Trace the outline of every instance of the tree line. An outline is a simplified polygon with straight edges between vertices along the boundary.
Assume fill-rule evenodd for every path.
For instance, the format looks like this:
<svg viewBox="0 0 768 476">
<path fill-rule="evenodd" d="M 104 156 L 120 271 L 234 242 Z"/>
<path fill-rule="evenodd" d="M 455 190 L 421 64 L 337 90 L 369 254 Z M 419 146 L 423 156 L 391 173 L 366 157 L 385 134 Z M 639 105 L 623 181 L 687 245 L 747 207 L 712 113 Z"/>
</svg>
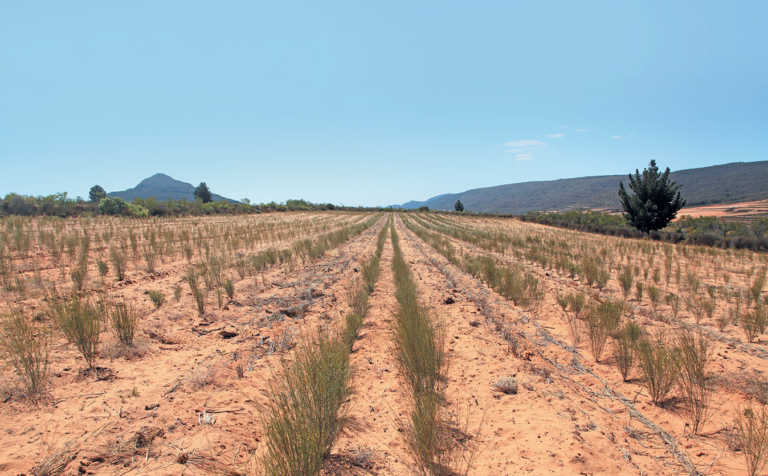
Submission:
<svg viewBox="0 0 768 476">
<path fill-rule="evenodd" d="M 0 216 L 14 215 L 25 216 L 54 216 L 61 217 L 103 215 L 109 215 L 133 217 L 206 215 L 227 214 L 248 214 L 285 211 L 336 210 L 353 211 L 372 210 L 369 208 L 340 206 L 329 203 L 314 203 L 301 199 L 288 200 L 284 203 L 273 202 L 252 204 L 246 199 L 240 202 L 214 201 L 207 185 L 203 182 L 195 190 L 195 201 L 173 200 L 161 201 L 154 198 L 136 198 L 129 202 L 119 197 L 110 197 L 104 189 L 98 185 L 91 187 L 87 201 L 79 197 L 75 199 L 69 198 L 66 192 L 42 196 L 30 196 L 11 193 L 0 199 Z"/>
</svg>

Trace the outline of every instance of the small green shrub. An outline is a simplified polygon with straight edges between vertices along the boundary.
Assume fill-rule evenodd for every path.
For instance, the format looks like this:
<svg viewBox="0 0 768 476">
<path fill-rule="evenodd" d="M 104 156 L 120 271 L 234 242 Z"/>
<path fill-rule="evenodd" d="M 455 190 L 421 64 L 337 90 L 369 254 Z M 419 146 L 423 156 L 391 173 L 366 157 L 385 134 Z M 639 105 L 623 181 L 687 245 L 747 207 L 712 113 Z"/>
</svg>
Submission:
<svg viewBox="0 0 768 476">
<path fill-rule="evenodd" d="M 768 412 L 765 406 L 761 405 L 758 410 L 750 406 L 743 409 L 738 415 L 734 423 L 736 445 L 743 451 L 747 466 L 747 471 L 750 476 L 755 476 L 761 472 L 765 466 L 768 459 Z"/>
<path fill-rule="evenodd" d="M 202 317 L 205 313 L 205 296 L 199 285 L 198 277 L 194 270 L 189 269 L 185 278 L 189 286 L 197 307 L 198 313 Z"/>
<path fill-rule="evenodd" d="M 680 355 L 680 387 L 687 402 L 691 421 L 691 427 L 694 434 L 698 433 L 700 426 L 706 419 L 709 405 L 710 387 L 707 381 L 706 367 L 711 355 L 709 344 L 703 334 L 695 334 L 688 330 L 683 330 L 678 337 L 677 344 Z"/>
<path fill-rule="evenodd" d="M 367 313 L 369 296 L 364 285 L 354 284 L 348 291 L 348 300 L 353 314 L 356 314 L 360 316 L 365 316 Z"/>
<path fill-rule="evenodd" d="M 741 325 L 747 339 L 747 342 L 753 342 L 758 335 L 765 332 L 767 316 L 766 316 L 765 307 L 760 306 L 750 311 L 744 312 L 741 316 Z"/>
<path fill-rule="evenodd" d="M 108 274 L 109 270 L 108 264 L 102 261 L 100 259 L 97 263 L 97 265 L 98 271 L 103 282 L 104 277 Z"/>
<path fill-rule="evenodd" d="M 161 292 L 156 290 L 152 290 L 148 292 L 149 296 L 156 309 L 160 309 L 165 302 L 165 295 Z"/>
<path fill-rule="evenodd" d="M 17 309 L 12 309 L 10 314 L 3 317 L 0 323 L 0 350 L 14 368 L 22 380 L 28 394 L 36 395 L 45 391 L 49 381 L 49 333 L 45 330 L 37 329 L 30 323 L 30 319 Z"/>
<path fill-rule="evenodd" d="M 118 303 L 113 305 L 109 315 L 112 328 L 116 336 L 122 344 L 129 346 L 133 345 L 135 333 L 139 318 L 138 312 L 130 306 L 124 303 Z"/>
<path fill-rule="evenodd" d="M 113 267 L 115 271 L 116 275 L 118 281 L 122 281 L 125 279 L 126 265 L 126 259 L 125 254 L 118 249 L 113 246 L 110 250 L 110 258 Z"/>
<path fill-rule="evenodd" d="M 628 321 L 615 335 L 615 357 L 618 368 L 622 377 L 623 381 L 627 381 L 630 372 L 633 366 L 635 358 L 637 344 L 642 334 L 642 328 L 633 321 Z"/>
<path fill-rule="evenodd" d="M 313 475 L 320 471 L 324 457 L 328 454 L 342 426 L 339 411 L 348 394 L 347 382 L 349 374 L 348 349 L 343 341 L 322 333 L 312 341 L 303 343 L 296 351 L 296 357 L 291 363 L 285 363 L 279 382 L 273 382 L 268 405 L 267 419 L 264 423 L 267 452 L 262 462 L 267 475 L 276 476 Z"/>
<path fill-rule="evenodd" d="M 666 342 L 661 332 L 654 337 L 647 336 L 640 339 L 637 348 L 637 359 L 644 378 L 644 382 L 654 404 L 661 405 L 665 400 L 668 393 L 677 382 L 680 374 L 679 364 L 680 360 L 678 349 Z"/>
<path fill-rule="evenodd" d="M 632 289 L 633 280 L 633 276 L 631 268 L 632 267 L 626 266 L 619 275 L 618 277 L 623 293 L 625 299 L 627 299 Z"/>
<path fill-rule="evenodd" d="M 224 289 L 229 299 L 230 300 L 234 299 L 235 289 L 234 285 L 231 279 L 226 279 L 223 284 Z"/>
<path fill-rule="evenodd" d="M 609 336 L 618 328 L 621 316 L 623 312 L 623 303 L 619 301 L 606 300 L 593 307 L 585 316 L 587 334 L 591 347 L 595 361 L 599 362 Z"/>
<path fill-rule="evenodd" d="M 51 304 L 51 310 L 54 320 L 70 342 L 76 346 L 90 368 L 94 367 L 97 355 L 101 329 L 102 313 L 100 307 L 78 297 L 74 297 L 69 300 L 58 298 L 54 299 Z"/>
</svg>

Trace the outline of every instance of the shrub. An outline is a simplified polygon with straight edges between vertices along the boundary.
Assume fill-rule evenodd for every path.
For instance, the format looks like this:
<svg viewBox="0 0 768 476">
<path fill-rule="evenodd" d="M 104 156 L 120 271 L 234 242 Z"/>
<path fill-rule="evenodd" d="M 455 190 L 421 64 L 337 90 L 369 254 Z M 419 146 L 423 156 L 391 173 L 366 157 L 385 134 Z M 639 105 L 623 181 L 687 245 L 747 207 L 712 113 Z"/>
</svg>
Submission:
<svg viewBox="0 0 768 476">
<path fill-rule="evenodd" d="M 623 302 L 607 300 L 590 309 L 585 318 L 588 336 L 595 361 L 599 362 L 605 346 L 608 337 L 617 329 L 623 310 Z"/>
<path fill-rule="evenodd" d="M 86 361 L 89 368 L 93 368 L 96 360 L 101 328 L 101 309 L 95 305 L 78 297 L 74 297 L 68 301 L 60 298 L 54 299 L 51 305 L 51 311 L 55 321 L 70 342 L 74 344 Z"/>
<path fill-rule="evenodd" d="M 119 197 L 107 197 L 100 200 L 98 206 L 99 213 L 106 215 L 115 215 L 135 217 L 145 217 L 149 216 L 149 210 L 145 207 L 141 205 L 130 203 Z"/>
<path fill-rule="evenodd" d="M 626 265 L 623 270 L 618 277 L 623 293 L 625 300 L 628 297 L 632 289 L 633 279 L 633 275 L 630 267 Z"/>
<path fill-rule="evenodd" d="M 564 297 L 559 303 L 564 310 L 569 309 L 572 314 L 569 315 L 566 311 L 566 319 L 572 339 L 572 346 L 577 348 L 581 341 L 581 332 L 580 328 L 581 316 L 581 312 L 586 302 L 584 294 L 576 293 Z"/>
<path fill-rule="evenodd" d="M 198 277 L 194 270 L 189 269 L 185 278 L 189 285 L 192 294 L 195 300 L 197 306 L 198 314 L 202 317 L 205 313 L 205 297 L 199 285 Z"/>
<path fill-rule="evenodd" d="M 700 426 L 706 419 L 708 409 L 710 390 L 707 380 L 706 367 L 711 354 L 708 342 L 702 334 L 695 334 L 688 330 L 683 330 L 678 337 L 677 344 L 680 354 L 680 385 L 689 408 L 692 430 L 694 434 L 698 433 Z"/>
<path fill-rule="evenodd" d="M 647 290 L 648 292 L 648 297 L 651 303 L 652 311 L 653 315 L 656 315 L 657 306 L 660 298 L 660 292 L 657 287 L 653 285 L 649 285 Z"/>
<path fill-rule="evenodd" d="M 155 249 L 151 245 L 147 245 L 143 247 L 142 253 L 144 257 L 146 264 L 146 269 L 149 274 L 154 274 L 156 270 L 156 264 L 157 254 Z"/>
<path fill-rule="evenodd" d="M 234 298 L 235 291 L 235 288 L 233 283 L 231 279 L 228 279 L 224 281 L 223 286 L 226 293 L 230 301 Z"/>
<path fill-rule="evenodd" d="M 35 329 L 30 323 L 30 319 L 17 309 L 12 309 L 10 314 L 3 317 L 0 323 L 0 349 L 21 378 L 28 393 L 32 395 L 38 394 L 44 391 L 48 383 L 49 375 L 49 335 L 47 331 Z"/>
<path fill-rule="evenodd" d="M 358 283 L 357 283 L 348 290 L 348 300 L 352 313 L 361 316 L 367 315 L 369 294 L 366 292 L 366 288 Z"/>
<path fill-rule="evenodd" d="M 179 302 L 181 298 L 182 292 L 181 286 L 177 285 L 174 288 L 174 297 L 176 302 Z"/>
<path fill-rule="evenodd" d="M 85 283 L 87 278 L 87 274 L 85 273 L 83 268 L 78 267 L 69 274 L 73 283 L 75 292 L 79 292 L 83 290 L 85 286 Z"/>
<path fill-rule="evenodd" d="M 348 346 L 351 349 L 357 337 L 359 330 L 362 326 L 363 322 L 363 317 L 358 314 L 354 313 L 349 313 L 346 318 L 346 326 L 343 337 L 345 342 Z"/>
<path fill-rule="evenodd" d="M 765 466 L 768 453 L 768 412 L 765 406 L 761 406 L 758 410 L 750 406 L 743 409 L 736 419 L 734 423 L 736 443 L 743 452 L 746 462 L 749 476 L 755 476 L 762 471 Z"/>
<path fill-rule="evenodd" d="M 101 214 L 110 215 L 121 215 L 125 214 L 128 208 L 128 202 L 121 198 L 113 197 L 105 197 L 100 200 L 98 205 L 98 209 Z"/>
<path fill-rule="evenodd" d="M 109 269 L 108 264 L 100 260 L 97 263 L 97 265 L 98 271 L 103 282 L 104 277 L 108 274 Z"/>
<path fill-rule="evenodd" d="M 751 311 L 744 312 L 741 316 L 741 324 L 748 342 L 753 342 L 758 335 L 765 332 L 766 324 L 766 316 L 765 307 L 759 306 Z"/>
<path fill-rule="evenodd" d="M 112 328 L 116 336 L 122 344 L 129 346 L 133 345 L 135 332 L 139 318 L 138 314 L 134 308 L 124 303 L 118 303 L 113 305 L 109 315 Z"/>
<path fill-rule="evenodd" d="M 148 292 L 148 294 L 156 309 L 161 308 L 165 301 L 165 295 L 159 291 L 153 290 Z"/>
<path fill-rule="evenodd" d="M 123 281 L 125 278 L 125 271 L 126 259 L 124 254 L 114 246 L 110 248 L 110 259 L 115 270 L 116 275 L 118 281 Z"/>
<path fill-rule="evenodd" d="M 494 388 L 506 394 L 518 394 L 518 385 L 516 380 L 512 377 L 503 377 L 494 384 Z"/>
<path fill-rule="evenodd" d="M 754 303 L 759 303 L 760 297 L 761 294 L 766 282 L 767 277 L 766 269 L 764 268 L 758 272 L 758 275 L 755 279 L 749 290 L 750 294 L 749 295 Z"/>
<path fill-rule="evenodd" d="M 297 350 L 295 359 L 289 363 L 284 363 L 283 373 L 279 383 L 274 383 L 267 406 L 269 415 L 264 425 L 267 451 L 263 464 L 266 474 L 284 476 L 317 474 L 321 468 L 323 460 L 330 450 L 342 425 L 338 413 L 348 394 L 347 382 L 349 374 L 348 352 L 342 340 L 320 333 L 315 340 L 303 343 Z"/>
<path fill-rule="evenodd" d="M 645 383 L 654 404 L 661 405 L 664 401 L 668 393 L 677 381 L 680 373 L 679 364 L 679 350 L 666 342 L 662 333 L 658 333 L 655 337 L 644 337 L 640 339 L 637 348 L 637 359 L 644 378 Z"/>
<path fill-rule="evenodd" d="M 642 328 L 633 321 L 628 321 L 615 335 L 615 355 L 617 366 L 624 381 L 627 381 L 628 377 L 633 365 L 635 357 L 637 344 L 642 334 Z"/>
</svg>

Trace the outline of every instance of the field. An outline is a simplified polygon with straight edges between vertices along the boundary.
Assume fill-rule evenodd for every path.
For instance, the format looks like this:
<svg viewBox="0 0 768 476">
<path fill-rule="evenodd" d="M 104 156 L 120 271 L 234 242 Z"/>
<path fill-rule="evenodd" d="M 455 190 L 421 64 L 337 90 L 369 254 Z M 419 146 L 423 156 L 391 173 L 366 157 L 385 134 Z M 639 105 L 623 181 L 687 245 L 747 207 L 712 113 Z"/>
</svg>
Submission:
<svg viewBox="0 0 768 476">
<path fill-rule="evenodd" d="M 768 254 L 601 236 L 510 219 L 423 213 L 292 212 L 229 217 L 149 219 L 94 218 L 66 219 L 8 217 L 0 223 L 0 307 L 4 347 L 27 359 L 3 360 L 0 387 L 0 474 L 378 474 L 749 474 L 748 462 L 768 457 L 768 348 L 765 281 Z M 134 316 L 134 339 L 126 337 Z"/>
<path fill-rule="evenodd" d="M 685 216 L 696 217 L 720 217 L 726 219 L 751 219 L 768 216 L 768 200 L 753 201 L 713 205 L 706 205 L 681 209 L 678 215 L 681 218 Z"/>
</svg>

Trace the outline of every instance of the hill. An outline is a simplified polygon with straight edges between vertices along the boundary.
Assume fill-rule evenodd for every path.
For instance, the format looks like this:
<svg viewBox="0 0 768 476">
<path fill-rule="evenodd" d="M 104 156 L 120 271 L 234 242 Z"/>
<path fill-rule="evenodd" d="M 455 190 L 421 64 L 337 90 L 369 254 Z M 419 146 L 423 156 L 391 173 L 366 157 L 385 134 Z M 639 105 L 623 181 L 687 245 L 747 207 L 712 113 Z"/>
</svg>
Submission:
<svg viewBox="0 0 768 476">
<path fill-rule="evenodd" d="M 140 198 L 144 199 L 153 197 L 159 201 L 176 200 L 180 200 L 195 201 L 194 192 L 195 187 L 191 184 L 179 181 L 167 175 L 158 173 L 143 180 L 135 187 L 123 191 L 109 192 L 109 196 L 122 198 L 130 202 L 135 198 Z M 212 194 L 213 201 L 224 201 L 236 203 L 236 201 L 216 194 Z"/>
<path fill-rule="evenodd" d="M 452 210 L 456 200 L 461 200 L 466 210 L 476 212 L 518 214 L 534 211 L 581 209 L 617 209 L 619 205 L 617 193 L 619 183 L 627 180 L 627 175 L 609 175 L 517 183 L 474 189 L 459 193 L 442 194 L 423 201 L 411 201 L 399 206 L 408 210 L 424 206 L 438 210 Z M 753 162 L 739 162 L 672 172 L 671 177 L 680 185 L 688 206 L 756 200 L 768 198 L 768 161 Z"/>
</svg>

